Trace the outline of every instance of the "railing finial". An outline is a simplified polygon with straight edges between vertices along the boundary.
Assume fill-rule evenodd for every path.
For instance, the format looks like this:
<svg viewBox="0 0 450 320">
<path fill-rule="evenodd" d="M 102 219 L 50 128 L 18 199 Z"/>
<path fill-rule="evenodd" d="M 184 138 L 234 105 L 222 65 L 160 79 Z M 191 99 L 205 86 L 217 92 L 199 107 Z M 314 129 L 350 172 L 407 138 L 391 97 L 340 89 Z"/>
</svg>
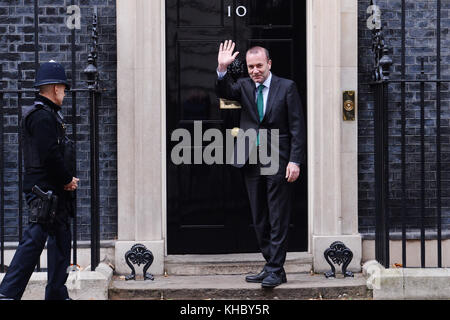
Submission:
<svg viewBox="0 0 450 320">
<path fill-rule="evenodd" d="M 95 7 L 94 10 L 92 29 L 92 37 L 91 50 L 88 56 L 88 65 L 83 72 L 87 75 L 88 88 L 94 90 L 98 90 L 98 82 L 99 80 L 98 75 L 97 62 L 98 54 L 97 50 L 98 38 L 98 32 L 97 28 L 98 24 L 98 18 L 97 7 Z"/>
<path fill-rule="evenodd" d="M 375 25 L 375 26 L 372 30 L 372 50 L 375 56 L 374 67 L 372 73 L 372 81 L 385 81 L 389 80 L 390 72 L 390 68 L 393 62 L 389 55 L 389 48 L 386 44 L 384 37 L 383 29 L 381 23 Z M 379 19 L 381 20 L 381 12 L 378 7 L 374 13 L 377 14 Z M 376 0 L 371 0 L 371 6 L 377 6 Z"/>
</svg>

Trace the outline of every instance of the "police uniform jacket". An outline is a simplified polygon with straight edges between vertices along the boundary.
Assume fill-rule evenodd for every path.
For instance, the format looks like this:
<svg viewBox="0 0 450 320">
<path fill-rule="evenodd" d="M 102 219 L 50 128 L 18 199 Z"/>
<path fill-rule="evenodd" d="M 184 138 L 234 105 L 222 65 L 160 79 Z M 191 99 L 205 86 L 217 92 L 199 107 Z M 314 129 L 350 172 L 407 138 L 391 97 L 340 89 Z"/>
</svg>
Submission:
<svg viewBox="0 0 450 320">
<path fill-rule="evenodd" d="M 31 192 L 33 186 L 36 185 L 45 191 L 51 190 L 62 199 L 64 194 L 64 185 L 68 184 L 72 181 L 73 175 L 68 168 L 64 158 L 64 150 L 62 146 L 62 142 L 65 136 L 65 129 L 62 121 L 58 121 L 60 107 L 45 97 L 37 95 L 35 105 L 26 109 L 22 122 L 22 135 L 23 139 L 25 171 L 23 187 L 28 202 L 34 198 Z"/>
</svg>

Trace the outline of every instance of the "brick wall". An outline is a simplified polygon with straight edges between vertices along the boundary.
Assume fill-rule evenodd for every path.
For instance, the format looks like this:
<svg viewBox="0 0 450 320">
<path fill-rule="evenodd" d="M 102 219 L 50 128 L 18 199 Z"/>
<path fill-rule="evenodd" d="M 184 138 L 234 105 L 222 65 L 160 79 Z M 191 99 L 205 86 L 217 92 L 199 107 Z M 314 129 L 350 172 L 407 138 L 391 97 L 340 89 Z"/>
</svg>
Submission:
<svg viewBox="0 0 450 320">
<path fill-rule="evenodd" d="M 359 168 L 358 172 L 359 226 L 360 232 L 364 234 L 373 233 L 375 228 L 374 199 L 374 100 L 371 88 L 363 83 L 370 81 L 370 74 L 374 59 L 371 50 L 371 32 L 365 23 L 370 15 L 365 12 L 371 2 L 359 0 L 359 115 L 358 124 Z M 407 79 L 419 79 L 421 70 L 421 57 L 424 59 L 425 79 L 436 79 L 436 68 L 437 40 L 436 36 L 437 16 L 437 0 L 423 1 L 406 1 L 406 50 L 405 54 Z M 420 104 L 420 84 L 406 84 L 406 191 L 407 217 L 406 224 L 409 231 L 420 227 L 421 183 L 421 149 L 420 126 L 421 113 Z M 389 88 L 389 152 L 390 156 L 389 173 L 391 231 L 400 231 L 402 194 L 401 183 L 401 140 L 400 136 L 401 122 L 400 84 L 392 84 Z M 426 215 L 425 224 L 431 233 L 436 227 L 436 84 L 426 84 L 425 89 L 425 209 Z M 385 38 L 390 50 L 390 56 L 393 61 L 391 79 L 401 79 L 401 0 L 382 0 L 377 2 L 382 11 L 382 22 Z M 441 119 L 442 137 L 442 212 L 443 231 L 449 228 L 450 222 L 450 202 L 448 197 L 450 190 L 450 152 L 449 120 L 450 116 L 450 97 L 448 84 L 443 84 L 441 89 L 442 103 Z M 450 59 L 449 13 L 450 5 L 449 1 L 442 1 L 441 26 L 442 65 L 441 69 L 442 79 L 450 79 L 448 63 Z"/>
<path fill-rule="evenodd" d="M 116 79 L 116 9 L 115 0 L 75 0 L 74 4 L 81 9 L 81 29 L 75 31 L 76 55 L 76 71 L 72 73 L 72 31 L 66 26 L 67 8 L 72 4 L 72 0 L 39 0 L 39 62 L 54 60 L 63 64 L 67 71 L 69 79 L 75 78 L 77 89 L 86 87 L 86 78 L 83 71 L 87 64 L 87 57 L 90 50 L 93 7 L 98 6 L 99 39 L 98 44 L 98 68 L 100 72 L 100 88 L 105 89 L 99 101 L 100 163 L 100 207 L 101 239 L 114 239 L 117 235 L 117 141 L 116 136 L 117 124 Z M 0 63 L 3 68 L 3 89 L 14 89 L 18 87 L 19 68 L 21 68 L 22 88 L 32 88 L 35 74 L 35 33 L 34 0 L 0 0 Z M 18 99 L 16 94 L 7 94 L 4 98 L 5 151 L 3 155 L 5 160 L 5 209 L 6 241 L 18 241 L 18 205 L 19 201 L 18 176 L 18 141 L 17 137 L 18 115 Z M 85 240 L 90 239 L 90 127 L 88 98 L 84 92 L 77 95 L 77 164 L 78 176 L 81 180 L 77 194 L 78 220 L 78 239 Z M 67 95 L 64 103 L 63 112 L 68 123 L 72 122 L 71 108 L 72 104 L 72 95 Z M 32 96 L 23 95 L 21 105 L 29 105 L 33 101 Z M 27 219 L 27 210 L 24 210 L 24 226 Z M 70 125 L 69 133 L 73 132 Z"/>
</svg>

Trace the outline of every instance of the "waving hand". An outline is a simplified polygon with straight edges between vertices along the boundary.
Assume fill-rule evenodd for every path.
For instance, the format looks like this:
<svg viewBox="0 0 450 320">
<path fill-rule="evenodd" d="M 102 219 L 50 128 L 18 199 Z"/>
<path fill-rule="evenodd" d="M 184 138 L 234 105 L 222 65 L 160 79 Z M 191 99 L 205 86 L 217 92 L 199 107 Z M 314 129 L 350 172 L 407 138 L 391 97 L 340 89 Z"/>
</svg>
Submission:
<svg viewBox="0 0 450 320">
<path fill-rule="evenodd" d="M 224 72 L 226 71 L 228 66 L 234 61 L 239 53 L 240 52 L 237 52 L 233 53 L 233 52 L 235 48 L 235 43 L 231 40 L 226 40 L 225 43 L 221 43 L 220 45 L 218 57 L 218 71 L 220 72 Z"/>
</svg>

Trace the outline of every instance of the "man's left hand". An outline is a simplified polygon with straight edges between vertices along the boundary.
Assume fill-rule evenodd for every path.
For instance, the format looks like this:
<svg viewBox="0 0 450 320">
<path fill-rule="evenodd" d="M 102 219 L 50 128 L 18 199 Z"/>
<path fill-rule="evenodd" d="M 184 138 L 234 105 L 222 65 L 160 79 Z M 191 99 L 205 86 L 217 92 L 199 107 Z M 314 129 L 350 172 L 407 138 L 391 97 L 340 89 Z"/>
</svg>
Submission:
<svg viewBox="0 0 450 320">
<path fill-rule="evenodd" d="M 297 164 L 290 162 L 287 167 L 286 172 L 286 177 L 285 177 L 289 183 L 295 182 L 298 178 L 300 174 L 300 168 Z"/>
</svg>

